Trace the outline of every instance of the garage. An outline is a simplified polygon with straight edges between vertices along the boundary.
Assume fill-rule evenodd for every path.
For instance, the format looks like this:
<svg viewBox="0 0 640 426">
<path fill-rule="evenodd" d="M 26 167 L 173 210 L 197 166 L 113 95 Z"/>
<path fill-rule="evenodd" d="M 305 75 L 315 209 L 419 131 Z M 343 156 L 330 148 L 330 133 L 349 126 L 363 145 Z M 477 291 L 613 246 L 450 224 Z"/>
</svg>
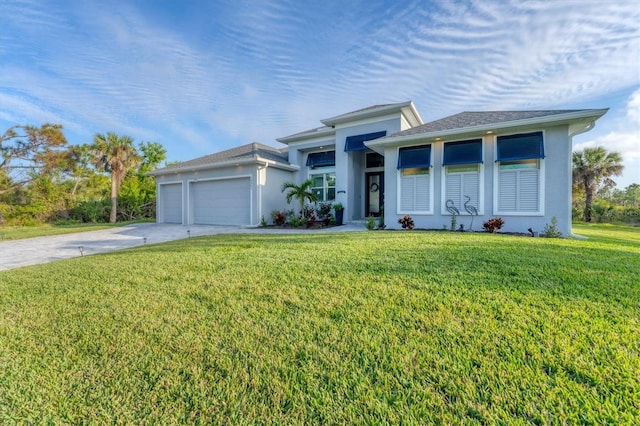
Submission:
<svg viewBox="0 0 640 426">
<path fill-rule="evenodd" d="M 190 198 L 193 208 L 193 224 L 228 225 L 250 225 L 251 204 L 250 200 L 251 194 L 249 177 L 244 177 L 192 182 Z"/>
<path fill-rule="evenodd" d="M 167 223 L 182 223 L 182 183 L 173 183 L 171 184 L 164 184 L 160 185 L 160 200 L 162 200 L 160 207 L 160 213 L 159 217 L 162 218 L 162 222 Z"/>
</svg>

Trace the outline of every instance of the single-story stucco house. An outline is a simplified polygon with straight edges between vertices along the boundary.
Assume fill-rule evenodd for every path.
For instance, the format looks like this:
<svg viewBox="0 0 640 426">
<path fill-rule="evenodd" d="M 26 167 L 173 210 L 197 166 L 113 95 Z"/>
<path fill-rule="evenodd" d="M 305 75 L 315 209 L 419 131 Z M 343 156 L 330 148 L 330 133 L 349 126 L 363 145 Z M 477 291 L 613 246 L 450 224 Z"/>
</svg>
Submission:
<svg viewBox="0 0 640 426">
<path fill-rule="evenodd" d="M 565 234 L 571 233 L 571 175 L 572 137 L 593 128 L 595 121 L 606 113 L 607 109 L 465 112 L 427 123 L 423 121 L 414 104 L 409 102 L 373 106 L 322 120 L 322 126 L 276 139 L 287 147 L 280 149 L 253 143 L 153 171 L 157 184 L 157 222 L 164 223 L 238 225 L 257 226 L 263 217 L 269 222 L 271 211 L 289 209 L 281 189 L 283 182 L 301 183 L 310 177 L 314 183 L 313 190 L 319 200 L 343 203 L 345 221 L 358 221 L 370 216 L 384 215 L 384 221 L 388 228 L 399 228 L 398 219 L 410 214 L 417 228 L 440 229 L 450 225 L 452 207 L 461 213 L 457 221 L 468 229 L 471 222 L 470 211 L 477 211 L 473 230 L 481 230 L 482 222 L 492 217 L 501 217 L 504 221 L 503 232 L 526 232 L 529 227 L 539 233 L 555 216 L 558 229 Z"/>
</svg>

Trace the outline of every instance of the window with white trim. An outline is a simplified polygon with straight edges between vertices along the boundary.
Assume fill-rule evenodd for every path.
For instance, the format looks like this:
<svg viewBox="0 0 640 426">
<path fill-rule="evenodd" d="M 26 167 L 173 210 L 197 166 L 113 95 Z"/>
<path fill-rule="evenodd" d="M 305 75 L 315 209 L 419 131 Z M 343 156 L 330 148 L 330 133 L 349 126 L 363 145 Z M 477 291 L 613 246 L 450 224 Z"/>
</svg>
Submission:
<svg viewBox="0 0 640 426">
<path fill-rule="evenodd" d="M 532 133 L 504 136 L 497 137 L 497 189 L 496 204 L 497 214 L 538 214 L 542 212 L 542 173 L 544 158 L 543 132 L 534 132 Z"/>
<path fill-rule="evenodd" d="M 445 166 L 445 194 L 443 206 L 446 212 L 447 202 L 451 201 L 449 204 L 455 207 L 461 215 L 468 215 L 472 208 L 479 212 L 480 210 L 480 164 L 473 164 L 469 165 L 459 165 Z"/>
<path fill-rule="evenodd" d="M 317 200 L 325 202 L 335 200 L 335 188 L 336 184 L 335 163 L 335 151 L 327 151 L 308 154 L 306 164 L 309 168 L 309 177 L 313 183 L 311 189 Z"/>
<path fill-rule="evenodd" d="M 449 209 L 453 207 L 462 215 L 467 215 L 471 212 L 482 213 L 481 199 L 482 171 L 482 138 L 463 141 L 445 143 L 443 154 L 443 186 L 444 194 L 441 207 L 443 214 L 450 214 Z"/>
<path fill-rule="evenodd" d="M 411 169 L 402 169 L 400 180 L 400 210 L 403 212 L 430 212 L 430 168 L 413 168 Z"/>
<path fill-rule="evenodd" d="M 500 162 L 499 166 L 498 191 L 498 210 L 501 212 L 530 212 L 535 213 L 540 211 L 540 159 L 529 159 L 504 162 Z"/>
<path fill-rule="evenodd" d="M 431 163 L 431 145 L 413 146 L 412 147 L 400 148 L 398 154 L 399 183 L 398 200 L 399 213 L 431 213 L 431 186 L 432 186 L 430 169 Z"/>
<path fill-rule="evenodd" d="M 313 184 L 311 190 L 318 201 L 326 202 L 335 200 L 335 195 L 336 191 L 335 187 L 336 181 L 335 168 L 327 168 L 323 170 L 323 168 L 316 168 L 310 171 L 309 176 L 312 180 Z"/>
</svg>

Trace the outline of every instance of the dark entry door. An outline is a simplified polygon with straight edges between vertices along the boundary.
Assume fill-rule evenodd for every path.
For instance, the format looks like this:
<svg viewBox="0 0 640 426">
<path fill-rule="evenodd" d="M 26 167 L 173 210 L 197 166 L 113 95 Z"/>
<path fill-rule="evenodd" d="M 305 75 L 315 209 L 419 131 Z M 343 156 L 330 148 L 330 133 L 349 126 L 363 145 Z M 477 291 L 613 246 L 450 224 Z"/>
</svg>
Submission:
<svg viewBox="0 0 640 426">
<path fill-rule="evenodd" d="M 365 201 L 365 217 L 372 216 L 377 217 L 381 215 L 384 201 L 384 172 L 371 172 L 365 174 L 365 180 L 366 184 L 365 193 L 366 194 Z"/>
</svg>

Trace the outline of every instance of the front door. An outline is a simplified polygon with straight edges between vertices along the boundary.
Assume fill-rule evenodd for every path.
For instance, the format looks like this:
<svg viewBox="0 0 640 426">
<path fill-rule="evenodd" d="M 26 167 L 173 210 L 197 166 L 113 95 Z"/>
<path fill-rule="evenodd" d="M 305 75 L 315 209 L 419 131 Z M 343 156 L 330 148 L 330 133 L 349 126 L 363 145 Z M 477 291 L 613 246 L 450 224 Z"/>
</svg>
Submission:
<svg viewBox="0 0 640 426">
<path fill-rule="evenodd" d="M 365 203 L 365 217 L 373 216 L 378 217 L 382 214 L 382 210 L 384 201 L 384 172 L 370 172 L 365 174 L 365 179 L 366 185 L 365 192 L 366 196 Z"/>
</svg>

